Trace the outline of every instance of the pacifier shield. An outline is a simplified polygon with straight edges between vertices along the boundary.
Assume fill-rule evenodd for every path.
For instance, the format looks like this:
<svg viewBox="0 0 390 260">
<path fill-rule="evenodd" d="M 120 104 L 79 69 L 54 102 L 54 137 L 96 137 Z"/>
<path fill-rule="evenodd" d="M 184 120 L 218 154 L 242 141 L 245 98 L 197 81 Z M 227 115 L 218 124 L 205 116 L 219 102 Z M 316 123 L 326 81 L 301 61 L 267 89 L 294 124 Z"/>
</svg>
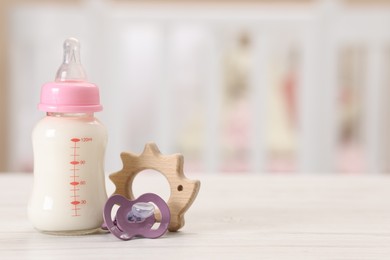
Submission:
<svg viewBox="0 0 390 260">
<path fill-rule="evenodd" d="M 103 217 L 105 222 L 103 225 L 115 236 L 123 240 L 129 240 L 136 236 L 148 238 L 157 238 L 163 235 L 167 231 L 170 221 L 170 214 L 169 207 L 162 198 L 155 194 L 151 193 L 147 193 L 132 201 L 120 195 L 112 195 L 107 201 L 104 207 Z M 138 208 L 133 206 L 138 203 L 139 206 L 145 203 L 152 203 L 161 211 L 161 220 L 157 229 L 152 229 L 156 221 L 154 214 L 149 214 L 143 213 L 144 216 L 151 215 L 143 219 L 139 212 L 133 212 L 131 211 Z M 114 219 L 111 216 L 112 210 L 115 205 L 119 206 Z M 138 220 L 134 221 L 128 217 L 133 215 L 136 216 Z M 146 210 L 148 208 L 144 205 Z"/>
</svg>

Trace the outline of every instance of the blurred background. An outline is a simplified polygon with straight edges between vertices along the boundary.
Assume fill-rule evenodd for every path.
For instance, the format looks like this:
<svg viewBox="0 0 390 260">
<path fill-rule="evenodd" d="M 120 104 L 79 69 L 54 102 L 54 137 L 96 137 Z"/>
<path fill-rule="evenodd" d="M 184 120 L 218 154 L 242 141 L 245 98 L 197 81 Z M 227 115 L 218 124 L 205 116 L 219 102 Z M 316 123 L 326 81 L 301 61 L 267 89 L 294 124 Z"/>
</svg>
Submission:
<svg viewBox="0 0 390 260">
<path fill-rule="evenodd" d="M 108 127 L 109 141 L 106 156 L 106 172 L 118 171 L 122 165 L 118 154 L 123 151 L 142 152 L 145 142 L 155 141 L 164 154 L 180 152 L 185 156 L 185 171 L 190 172 L 221 173 L 326 173 L 357 174 L 390 172 L 390 101 L 390 1 L 348 0 L 243 0 L 186 1 L 167 0 L 97 0 L 25 1 L 1 0 L 0 6 L 0 171 L 32 172 L 33 162 L 31 143 L 31 132 L 34 125 L 45 114 L 37 110 L 42 83 L 54 80 L 55 74 L 62 60 L 62 44 L 67 37 L 75 37 L 80 40 L 82 61 L 90 81 L 99 85 L 104 111 L 95 115 Z"/>
</svg>

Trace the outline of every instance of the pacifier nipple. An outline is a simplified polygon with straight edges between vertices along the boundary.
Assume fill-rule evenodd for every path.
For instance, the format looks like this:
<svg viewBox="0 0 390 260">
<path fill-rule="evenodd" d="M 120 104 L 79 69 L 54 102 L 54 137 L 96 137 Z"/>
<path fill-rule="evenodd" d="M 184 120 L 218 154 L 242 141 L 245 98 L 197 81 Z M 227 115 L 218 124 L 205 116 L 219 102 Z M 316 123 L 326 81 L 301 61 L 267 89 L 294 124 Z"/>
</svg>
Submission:
<svg viewBox="0 0 390 260">
<path fill-rule="evenodd" d="M 65 40 L 63 47 L 64 49 L 63 62 L 57 72 L 55 82 L 71 81 L 86 81 L 86 74 L 81 64 L 80 53 L 80 45 L 78 40 L 74 38 L 69 38 Z"/>
<path fill-rule="evenodd" d="M 130 222 L 141 222 L 148 218 L 149 217 L 154 214 L 155 208 L 153 205 L 153 204 L 145 202 L 139 202 L 135 204 L 132 207 L 131 211 L 129 212 L 127 217 Z"/>
</svg>

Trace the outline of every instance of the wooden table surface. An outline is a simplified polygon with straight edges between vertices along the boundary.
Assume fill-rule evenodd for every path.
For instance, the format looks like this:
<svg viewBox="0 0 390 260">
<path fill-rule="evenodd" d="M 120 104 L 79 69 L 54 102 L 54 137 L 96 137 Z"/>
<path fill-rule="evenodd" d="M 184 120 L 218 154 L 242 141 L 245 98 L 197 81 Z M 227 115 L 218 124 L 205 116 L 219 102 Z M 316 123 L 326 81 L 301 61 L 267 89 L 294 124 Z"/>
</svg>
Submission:
<svg viewBox="0 0 390 260">
<path fill-rule="evenodd" d="M 186 224 L 180 232 L 167 234 L 158 239 L 137 239 L 124 242 L 109 234 L 78 236 L 56 236 L 42 234 L 33 229 L 26 216 L 26 206 L 31 189 L 33 178 L 31 174 L 6 174 L 0 174 L 0 259 L 157 259 L 354 259 L 390 259 L 390 176 L 380 175 L 353 176 L 327 175 L 307 175 L 281 176 L 240 174 L 234 175 L 195 175 L 187 177 L 200 179 L 202 183 L 198 198 L 186 214 Z M 145 175 L 137 184 L 153 192 L 164 193 L 162 181 Z M 108 191 L 112 193 L 113 185 L 107 180 Z"/>
</svg>

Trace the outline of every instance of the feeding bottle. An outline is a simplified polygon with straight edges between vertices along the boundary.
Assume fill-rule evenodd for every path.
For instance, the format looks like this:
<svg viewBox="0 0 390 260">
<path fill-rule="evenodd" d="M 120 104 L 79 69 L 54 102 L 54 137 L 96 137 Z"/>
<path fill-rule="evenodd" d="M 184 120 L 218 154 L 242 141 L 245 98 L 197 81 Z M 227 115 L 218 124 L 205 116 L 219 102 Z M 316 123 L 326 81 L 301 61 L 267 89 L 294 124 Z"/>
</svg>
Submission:
<svg viewBox="0 0 390 260">
<path fill-rule="evenodd" d="M 35 228 L 43 232 L 57 234 L 85 234 L 93 232 L 103 223 L 102 211 L 107 198 L 104 179 L 104 157 L 107 140 L 107 133 L 105 127 L 94 117 L 94 113 L 102 110 L 100 103 L 99 90 L 97 86 L 87 81 L 85 72 L 80 62 L 80 47 L 78 41 L 72 37 L 64 41 L 64 60 L 57 73 L 55 81 L 42 86 L 39 110 L 46 112 L 46 116 L 37 123 L 33 131 L 32 136 L 34 159 L 34 183 L 33 190 L 28 207 L 28 216 Z"/>
</svg>

